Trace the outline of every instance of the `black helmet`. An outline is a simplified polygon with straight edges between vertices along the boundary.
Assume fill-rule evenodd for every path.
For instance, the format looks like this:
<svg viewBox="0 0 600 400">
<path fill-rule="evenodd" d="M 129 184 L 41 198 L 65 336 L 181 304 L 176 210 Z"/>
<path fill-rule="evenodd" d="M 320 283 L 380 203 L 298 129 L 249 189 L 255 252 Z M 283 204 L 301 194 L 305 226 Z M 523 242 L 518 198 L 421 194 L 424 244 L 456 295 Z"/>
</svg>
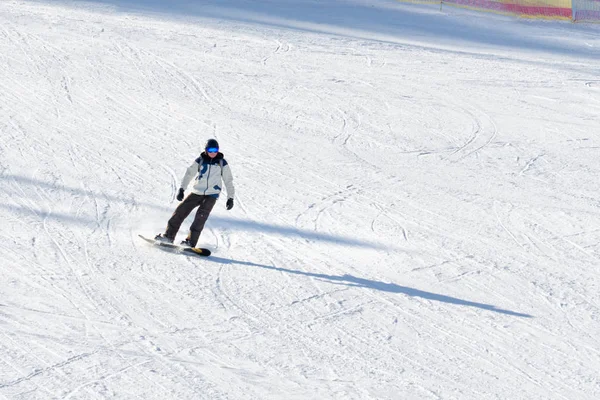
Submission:
<svg viewBox="0 0 600 400">
<path fill-rule="evenodd" d="M 206 142 L 205 146 L 205 150 L 209 149 L 209 148 L 213 149 L 217 149 L 218 152 L 219 147 L 219 143 L 214 139 L 210 139 Z"/>
</svg>

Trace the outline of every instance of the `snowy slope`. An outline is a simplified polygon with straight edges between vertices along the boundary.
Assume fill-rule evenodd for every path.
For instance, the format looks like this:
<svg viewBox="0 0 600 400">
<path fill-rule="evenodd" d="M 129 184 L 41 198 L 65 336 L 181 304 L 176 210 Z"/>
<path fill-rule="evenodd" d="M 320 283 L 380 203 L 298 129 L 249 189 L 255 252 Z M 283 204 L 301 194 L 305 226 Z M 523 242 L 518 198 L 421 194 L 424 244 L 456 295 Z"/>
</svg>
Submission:
<svg viewBox="0 0 600 400">
<path fill-rule="evenodd" d="M 169 2 L 112 0 L 84 2 L 0 1 L 0 364 L 0 399 L 600 399 L 600 161 L 600 137 L 600 30 L 598 26 L 526 21 L 455 10 L 399 4 L 392 0 L 250 1 Z M 220 199 L 200 240 L 215 256 L 203 260 L 166 252 L 143 243 L 136 235 L 161 232 L 178 201 L 174 199 L 183 172 L 209 137 L 217 137 L 233 169 L 237 193 L 235 208 L 227 213 Z"/>
</svg>

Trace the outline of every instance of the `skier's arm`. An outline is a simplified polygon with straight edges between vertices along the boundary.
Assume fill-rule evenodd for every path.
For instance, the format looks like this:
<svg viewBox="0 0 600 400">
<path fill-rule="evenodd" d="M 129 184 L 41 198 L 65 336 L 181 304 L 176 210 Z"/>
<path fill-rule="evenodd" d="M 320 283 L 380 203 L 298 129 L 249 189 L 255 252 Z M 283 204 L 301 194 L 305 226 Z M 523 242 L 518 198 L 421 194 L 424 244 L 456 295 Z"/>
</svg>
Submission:
<svg viewBox="0 0 600 400">
<path fill-rule="evenodd" d="M 195 160 L 193 164 L 188 167 L 184 176 L 181 182 L 181 184 L 180 188 L 186 189 L 190 182 L 195 176 L 198 172 L 199 168 L 199 165 Z"/>
<path fill-rule="evenodd" d="M 223 166 L 223 171 L 222 178 L 227 192 L 227 196 L 229 200 L 234 198 L 235 190 L 233 183 L 233 177 L 229 164 L 227 164 Z"/>
</svg>

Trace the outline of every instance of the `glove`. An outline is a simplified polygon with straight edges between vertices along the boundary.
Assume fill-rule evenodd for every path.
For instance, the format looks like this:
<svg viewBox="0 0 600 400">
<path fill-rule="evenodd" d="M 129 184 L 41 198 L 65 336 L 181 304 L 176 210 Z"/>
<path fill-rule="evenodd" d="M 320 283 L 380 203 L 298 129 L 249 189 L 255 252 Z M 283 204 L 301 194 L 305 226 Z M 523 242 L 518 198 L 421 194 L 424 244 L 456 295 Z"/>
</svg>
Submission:
<svg viewBox="0 0 600 400">
<path fill-rule="evenodd" d="M 232 209 L 234 205 L 234 201 L 233 198 L 229 198 L 227 201 L 226 205 L 226 209 L 229 210 L 231 210 Z"/>
<path fill-rule="evenodd" d="M 178 193 L 176 197 L 178 201 L 182 201 L 184 197 L 184 189 L 182 188 L 180 188 Z"/>
</svg>

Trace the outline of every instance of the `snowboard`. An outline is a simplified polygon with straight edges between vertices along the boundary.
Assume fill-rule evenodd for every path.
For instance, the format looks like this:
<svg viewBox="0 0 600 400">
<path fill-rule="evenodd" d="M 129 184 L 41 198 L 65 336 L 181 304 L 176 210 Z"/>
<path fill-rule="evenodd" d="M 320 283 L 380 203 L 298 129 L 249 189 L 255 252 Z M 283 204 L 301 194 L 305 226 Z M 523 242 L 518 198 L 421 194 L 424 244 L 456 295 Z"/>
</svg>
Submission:
<svg viewBox="0 0 600 400">
<path fill-rule="evenodd" d="M 211 255 L 211 250 L 204 248 L 193 248 L 179 245 L 175 244 L 162 242 L 154 240 L 155 239 L 148 238 L 140 234 L 139 237 L 151 244 L 172 249 L 176 251 L 183 252 L 187 254 L 197 255 L 200 256 L 207 257 Z"/>
</svg>

